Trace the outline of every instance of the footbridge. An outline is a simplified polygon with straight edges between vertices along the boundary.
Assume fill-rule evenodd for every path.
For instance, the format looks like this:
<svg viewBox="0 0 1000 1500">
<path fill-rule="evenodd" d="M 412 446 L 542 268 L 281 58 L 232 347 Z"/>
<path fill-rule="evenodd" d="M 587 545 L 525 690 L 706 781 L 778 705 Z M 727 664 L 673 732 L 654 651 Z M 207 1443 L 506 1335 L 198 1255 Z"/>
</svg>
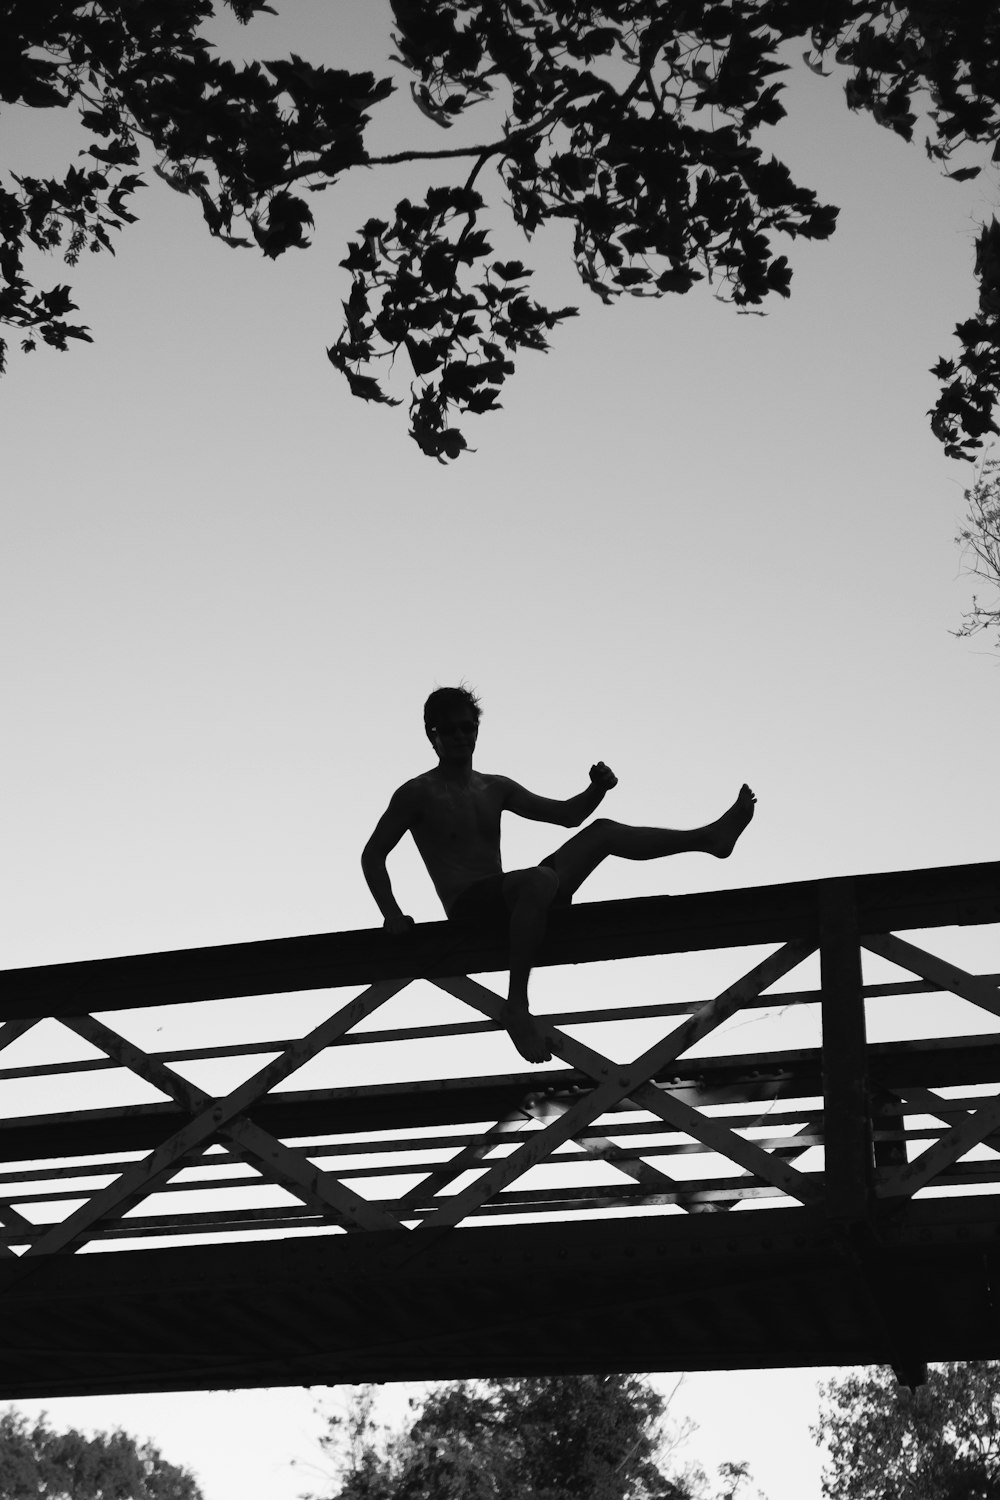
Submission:
<svg viewBox="0 0 1000 1500">
<path fill-rule="evenodd" d="M 575 906 L 555 917 L 533 986 L 554 1061 L 531 1069 L 499 1028 L 504 959 L 502 934 L 433 923 L 395 941 L 380 931 L 360 931 L 8 971 L 0 989 L 0 1398 L 605 1370 L 651 1371 L 889 1363 L 911 1384 L 930 1360 L 1000 1355 L 1000 863 Z"/>
</svg>

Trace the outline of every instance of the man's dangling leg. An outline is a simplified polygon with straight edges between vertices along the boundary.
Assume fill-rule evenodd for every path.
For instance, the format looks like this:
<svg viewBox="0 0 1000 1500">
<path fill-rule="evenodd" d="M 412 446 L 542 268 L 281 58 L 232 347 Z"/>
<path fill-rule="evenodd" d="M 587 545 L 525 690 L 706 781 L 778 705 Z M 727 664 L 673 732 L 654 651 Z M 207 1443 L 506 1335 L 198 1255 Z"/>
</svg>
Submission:
<svg viewBox="0 0 1000 1500">
<path fill-rule="evenodd" d="M 526 1060 L 535 1063 L 548 1061 L 552 1054 L 530 1013 L 528 1001 L 528 979 L 536 955 L 545 934 L 549 909 L 559 889 L 558 877 L 550 868 L 535 867 L 509 873 L 504 880 L 504 898 L 510 912 L 510 973 L 508 998 L 504 1016 L 504 1024 L 516 1048 Z"/>
</svg>

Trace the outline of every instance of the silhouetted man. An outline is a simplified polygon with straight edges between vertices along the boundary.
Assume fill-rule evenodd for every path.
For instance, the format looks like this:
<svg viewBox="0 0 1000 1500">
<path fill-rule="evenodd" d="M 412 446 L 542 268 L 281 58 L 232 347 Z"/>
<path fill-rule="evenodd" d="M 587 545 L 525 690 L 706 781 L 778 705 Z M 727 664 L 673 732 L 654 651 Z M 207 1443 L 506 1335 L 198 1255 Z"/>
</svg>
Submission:
<svg viewBox="0 0 1000 1500">
<path fill-rule="evenodd" d="M 390 933 L 401 934 L 414 924 L 395 900 L 386 868 L 386 857 L 408 831 L 412 836 L 450 921 L 462 922 L 500 918 L 509 923 L 510 981 L 503 1023 L 520 1055 L 532 1063 L 546 1062 L 552 1054 L 528 1008 L 528 976 L 545 931 L 549 907 L 568 905 L 582 882 L 609 855 L 632 860 L 656 859 L 687 851 L 701 851 L 726 859 L 754 814 L 755 796 L 745 784 L 731 807 L 714 823 L 689 831 L 630 826 L 604 818 L 594 820 L 536 866 L 504 873 L 500 857 L 500 814 L 506 810 L 535 821 L 576 828 L 593 813 L 618 780 L 602 761 L 591 767 L 588 788 L 574 797 L 561 801 L 537 796 L 507 777 L 477 772 L 472 765 L 481 713 L 476 697 L 464 687 L 436 689 L 424 705 L 425 730 L 438 758 L 437 766 L 406 782 L 393 795 L 363 852 L 363 872 Z"/>
</svg>

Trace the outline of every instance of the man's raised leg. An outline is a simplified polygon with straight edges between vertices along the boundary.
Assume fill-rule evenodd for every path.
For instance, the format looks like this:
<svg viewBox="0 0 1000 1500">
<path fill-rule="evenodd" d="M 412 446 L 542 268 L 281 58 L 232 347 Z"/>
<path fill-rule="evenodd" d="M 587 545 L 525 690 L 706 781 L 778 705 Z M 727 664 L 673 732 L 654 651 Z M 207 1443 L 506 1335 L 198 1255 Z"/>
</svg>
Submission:
<svg viewBox="0 0 1000 1500">
<path fill-rule="evenodd" d="M 685 852 L 705 852 L 726 859 L 754 815 L 756 797 L 745 783 L 731 807 L 715 822 L 692 830 L 677 830 L 627 825 L 603 818 L 597 818 L 543 861 L 543 865 L 554 870 L 558 877 L 560 904 L 568 900 L 599 864 L 609 857 L 637 860 L 657 859 Z"/>
</svg>

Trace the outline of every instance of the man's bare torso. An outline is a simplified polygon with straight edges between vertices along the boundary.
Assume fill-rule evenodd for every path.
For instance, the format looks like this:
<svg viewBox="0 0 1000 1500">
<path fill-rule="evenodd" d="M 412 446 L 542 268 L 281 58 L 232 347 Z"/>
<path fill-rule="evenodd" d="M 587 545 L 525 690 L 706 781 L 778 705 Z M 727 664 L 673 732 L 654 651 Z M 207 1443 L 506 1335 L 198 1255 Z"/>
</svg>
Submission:
<svg viewBox="0 0 1000 1500">
<path fill-rule="evenodd" d="M 400 790 L 412 836 L 446 911 L 450 910 L 459 894 L 474 882 L 501 873 L 500 842 L 500 816 L 506 802 L 508 783 L 507 778 L 471 771 L 467 777 L 451 778 L 435 768 L 406 783 Z"/>
</svg>

